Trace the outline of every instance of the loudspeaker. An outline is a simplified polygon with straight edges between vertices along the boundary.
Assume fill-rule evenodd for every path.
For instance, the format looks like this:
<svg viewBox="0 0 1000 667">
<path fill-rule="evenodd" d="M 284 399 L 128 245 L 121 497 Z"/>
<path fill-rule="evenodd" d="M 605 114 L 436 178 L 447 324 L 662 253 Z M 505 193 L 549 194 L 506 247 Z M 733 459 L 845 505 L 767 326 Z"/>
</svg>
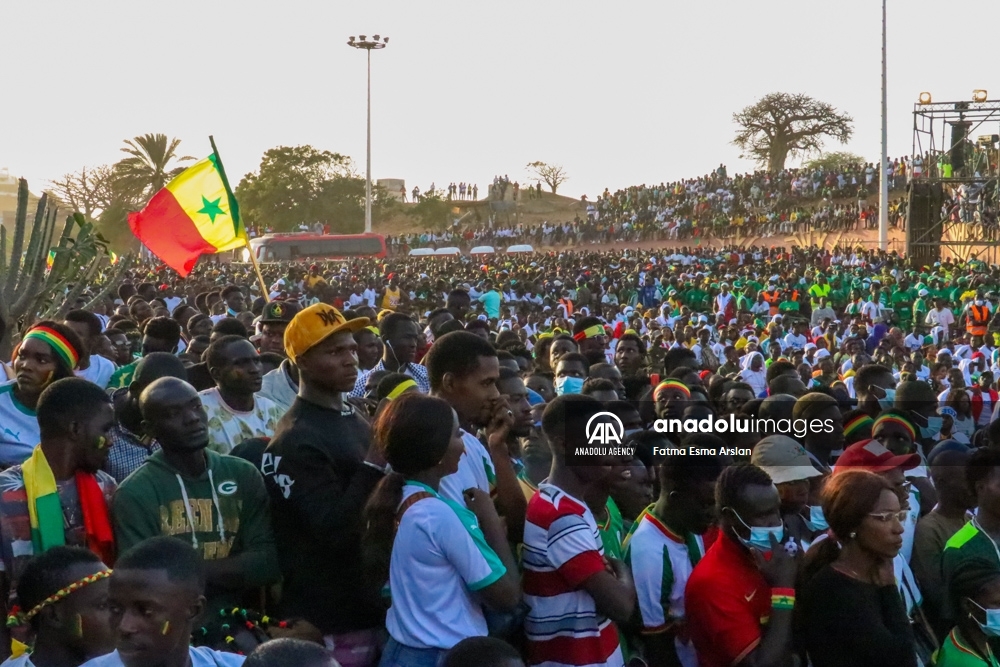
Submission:
<svg viewBox="0 0 1000 667">
<path fill-rule="evenodd" d="M 952 127 L 952 137 L 950 153 L 950 159 L 953 170 L 953 175 L 957 176 L 964 167 L 965 161 L 965 147 L 968 137 L 968 133 L 972 123 L 968 121 L 956 121 L 950 123 Z"/>
<path fill-rule="evenodd" d="M 907 256 L 917 265 L 927 265 L 940 260 L 940 244 L 942 236 L 942 226 L 940 222 L 944 193 L 940 183 L 930 183 L 914 180 L 910 182 L 907 212 Z"/>
</svg>

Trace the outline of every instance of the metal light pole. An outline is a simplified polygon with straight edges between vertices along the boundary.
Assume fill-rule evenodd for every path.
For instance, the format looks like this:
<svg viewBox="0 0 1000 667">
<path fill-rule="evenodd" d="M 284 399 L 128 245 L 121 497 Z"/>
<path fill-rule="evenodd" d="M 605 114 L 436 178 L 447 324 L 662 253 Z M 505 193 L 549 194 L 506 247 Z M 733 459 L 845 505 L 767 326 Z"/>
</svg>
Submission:
<svg viewBox="0 0 1000 667">
<path fill-rule="evenodd" d="M 887 132 L 887 80 L 886 13 L 886 0 L 882 0 L 882 52 L 881 89 L 881 145 L 879 195 L 879 249 L 884 252 L 888 250 L 888 198 L 889 186 L 887 177 L 888 163 Z"/>
<path fill-rule="evenodd" d="M 389 38 L 376 35 L 369 41 L 365 35 L 360 35 L 360 39 L 356 40 L 355 36 L 350 36 L 347 44 L 354 48 L 366 50 L 367 54 L 367 144 L 366 167 L 365 233 L 372 233 L 372 218 L 371 214 L 372 198 L 371 153 L 371 89 L 370 62 L 371 51 L 386 48 Z"/>
</svg>

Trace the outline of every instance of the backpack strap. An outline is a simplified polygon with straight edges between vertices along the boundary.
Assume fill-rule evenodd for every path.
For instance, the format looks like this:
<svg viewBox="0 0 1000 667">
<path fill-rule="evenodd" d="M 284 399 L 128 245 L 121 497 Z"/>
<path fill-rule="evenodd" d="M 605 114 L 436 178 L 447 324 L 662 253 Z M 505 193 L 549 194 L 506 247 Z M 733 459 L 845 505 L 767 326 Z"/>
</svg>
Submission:
<svg viewBox="0 0 1000 667">
<path fill-rule="evenodd" d="M 420 491 L 409 496 L 402 503 L 396 515 L 396 527 L 398 527 L 404 514 L 411 506 L 420 501 L 427 498 L 433 498 L 434 495 L 425 491 Z"/>
</svg>

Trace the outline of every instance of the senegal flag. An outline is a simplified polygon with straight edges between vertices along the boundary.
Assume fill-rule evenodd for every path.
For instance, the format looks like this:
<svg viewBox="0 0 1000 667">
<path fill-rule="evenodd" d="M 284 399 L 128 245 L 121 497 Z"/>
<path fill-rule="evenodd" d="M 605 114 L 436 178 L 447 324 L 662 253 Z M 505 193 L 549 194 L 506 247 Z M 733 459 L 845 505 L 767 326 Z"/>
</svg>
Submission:
<svg viewBox="0 0 1000 667">
<path fill-rule="evenodd" d="M 191 166 L 175 178 L 154 196 L 142 211 L 128 215 L 129 225 L 135 236 L 153 253 L 182 276 L 188 275 L 201 254 L 212 254 L 242 247 L 247 243 L 245 230 L 240 219 L 238 205 L 229 185 L 213 141 L 213 154 Z"/>
</svg>

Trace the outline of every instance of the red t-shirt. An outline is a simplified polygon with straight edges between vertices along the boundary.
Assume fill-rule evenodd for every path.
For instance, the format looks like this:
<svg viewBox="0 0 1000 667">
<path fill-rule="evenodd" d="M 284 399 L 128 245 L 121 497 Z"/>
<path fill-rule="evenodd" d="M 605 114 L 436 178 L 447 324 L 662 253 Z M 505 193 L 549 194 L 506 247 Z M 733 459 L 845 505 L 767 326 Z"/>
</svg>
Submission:
<svg viewBox="0 0 1000 667">
<path fill-rule="evenodd" d="M 746 549 L 724 533 L 720 533 L 712 546 L 694 568 L 685 589 L 685 610 L 691 639 L 697 652 L 700 667 L 728 667 L 738 664 L 758 645 L 762 636 L 762 626 L 769 621 L 771 606 L 771 589 Z"/>
</svg>

